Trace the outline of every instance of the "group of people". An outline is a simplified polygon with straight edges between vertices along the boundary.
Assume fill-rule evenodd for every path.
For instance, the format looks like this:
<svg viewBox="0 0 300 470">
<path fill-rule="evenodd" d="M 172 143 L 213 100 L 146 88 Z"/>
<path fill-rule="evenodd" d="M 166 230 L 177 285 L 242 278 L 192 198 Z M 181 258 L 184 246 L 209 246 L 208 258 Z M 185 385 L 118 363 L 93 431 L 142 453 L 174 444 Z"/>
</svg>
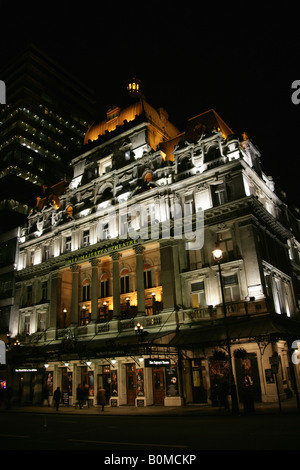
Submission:
<svg viewBox="0 0 300 470">
<path fill-rule="evenodd" d="M 87 403 L 89 407 L 89 400 L 88 402 L 89 393 L 89 389 L 87 385 L 84 386 L 84 385 L 79 384 L 77 388 L 77 392 L 76 395 L 77 403 L 75 404 L 78 404 L 80 409 L 82 409 L 85 402 L 87 402 Z"/>
<path fill-rule="evenodd" d="M 78 384 L 76 397 L 77 401 L 76 405 L 78 404 L 80 409 L 82 409 L 85 402 L 89 405 L 88 397 L 89 395 L 89 389 L 87 385 L 79 385 Z M 61 394 L 60 387 L 56 387 L 58 388 L 54 391 L 53 398 L 53 400 L 55 404 L 57 412 L 59 410 L 59 406 L 61 399 Z"/>
</svg>

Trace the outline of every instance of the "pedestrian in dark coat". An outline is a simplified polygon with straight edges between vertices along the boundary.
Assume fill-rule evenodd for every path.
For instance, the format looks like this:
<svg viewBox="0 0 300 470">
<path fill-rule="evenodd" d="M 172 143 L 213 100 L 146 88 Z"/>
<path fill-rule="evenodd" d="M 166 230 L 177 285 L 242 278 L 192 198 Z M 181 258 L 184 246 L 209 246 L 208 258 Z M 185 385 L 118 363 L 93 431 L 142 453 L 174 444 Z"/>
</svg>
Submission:
<svg viewBox="0 0 300 470">
<path fill-rule="evenodd" d="M 54 401 L 56 405 L 56 411 L 58 411 L 59 407 L 60 400 L 61 396 L 60 387 L 57 387 L 57 388 L 54 393 L 53 398 Z"/>
</svg>

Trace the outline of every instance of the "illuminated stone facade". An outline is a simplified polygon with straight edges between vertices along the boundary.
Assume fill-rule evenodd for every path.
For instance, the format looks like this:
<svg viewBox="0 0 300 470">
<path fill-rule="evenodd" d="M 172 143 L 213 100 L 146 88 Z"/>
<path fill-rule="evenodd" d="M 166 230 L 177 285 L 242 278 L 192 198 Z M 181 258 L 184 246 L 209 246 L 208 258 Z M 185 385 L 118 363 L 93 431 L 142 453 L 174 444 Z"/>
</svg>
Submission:
<svg viewBox="0 0 300 470">
<path fill-rule="evenodd" d="M 269 359 L 276 350 L 281 357 L 280 388 L 282 395 L 292 393 L 293 383 L 288 373 L 289 361 L 286 339 L 280 322 L 271 330 L 271 319 L 280 320 L 296 333 L 299 329 L 297 278 L 299 271 L 299 238 L 290 226 L 300 227 L 277 194 L 273 180 L 261 171 L 259 152 L 245 134 L 240 141 L 212 109 L 190 120 L 182 134 L 169 121 L 165 111 L 153 109 L 141 94 L 125 110 L 116 109 L 89 129 L 81 154 L 73 159 L 73 178 L 67 188 L 60 186 L 61 191 L 51 191 L 39 200 L 21 233 L 17 277 L 15 310 L 10 323 L 12 342 L 18 340 L 23 346 L 12 346 L 10 353 L 11 366 L 19 369 L 34 363 L 37 367 L 33 398 L 37 402 L 42 401 L 42 384 L 62 387 L 65 403 L 75 405 L 77 385 L 85 385 L 93 405 L 99 404 L 100 389 L 105 388 L 107 403 L 111 405 L 181 405 L 185 403 L 210 403 L 214 400 L 212 392 L 217 379 L 226 377 L 228 363 L 220 358 L 220 351 L 225 348 L 223 307 L 218 268 L 211 253 L 217 242 L 223 251 L 222 276 L 228 323 L 233 327 L 231 350 L 235 377 L 241 402 L 245 375 L 251 370 L 255 400 L 276 400 L 276 389 Z M 29 371 L 23 373 L 22 400 L 28 400 L 32 378 Z M 247 358 L 236 357 L 234 352 L 243 348 L 248 352 Z M 164 360 L 164 364 L 149 364 L 148 359 Z M 18 372 L 13 375 L 14 389 L 18 387 Z M 108 130 L 112 119 L 119 120 L 117 125 Z M 120 114 L 128 118 L 121 122 Z"/>
</svg>

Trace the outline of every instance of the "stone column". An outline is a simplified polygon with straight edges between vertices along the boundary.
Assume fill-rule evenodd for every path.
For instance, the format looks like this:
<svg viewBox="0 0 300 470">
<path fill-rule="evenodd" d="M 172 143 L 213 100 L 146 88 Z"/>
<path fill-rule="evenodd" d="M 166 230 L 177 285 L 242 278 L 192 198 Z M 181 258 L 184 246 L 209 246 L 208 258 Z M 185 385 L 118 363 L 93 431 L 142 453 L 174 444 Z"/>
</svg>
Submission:
<svg viewBox="0 0 300 470">
<path fill-rule="evenodd" d="M 92 268 L 92 272 L 91 293 L 91 321 L 95 323 L 97 321 L 98 317 L 98 270 L 99 260 L 97 259 L 93 259 L 90 261 Z"/>
<path fill-rule="evenodd" d="M 134 248 L 136 255 L 136 279 L 137 301 L 137 315 L 142 316 L 146 314 L 145 309 L 145 295 L 144 278 L 143 259 L 143 255 L 144 247 L 141 245 L 139 245 L 134 247 Z"/>
<path fill-rule="evenodd" d="M 58 271 L 56 271 L 51 274 L 51 286 L 50 309 L 49 328 L 52 329 L 56 329 L 57 325 L 57 321 L 58 311 L 57 313 L 58 305 L 58 300 L 59 280 L 61 281 Z"/>
<path fill-rule="evenodd" d="M 163 306 L 164 310 L 169 309 L 174 309 L 177 304 L 181 304 L 182 302 L 181 290 L 179 274 L 178 253 L 177 246 L 173 245 L 172 241 L 168 240 L 160 243 L 161 271 L 161 278 L 163 298 Z M 178 291 L 176 294 L 176 288 Z"/>
<path fill-rule="evenodd" d="M 120 280 L 119 263 L 120 253 L 116 252 L 114 252 L 110 255 L 113 261 L 113 315 L 112 319 L 115 320 L 120 319 L 121 315 L 120 310 Z"/>
<path fill-rule="evenodd" d="M 71 314 L 71 326 L 75 326 L 78 325 L 78 306 L 79 296 L 78 287 L 79 269 L 80 269 L 78 265 L 75 264 L 71 266 L 72 272 L 72 293 Z"/>
</svg>

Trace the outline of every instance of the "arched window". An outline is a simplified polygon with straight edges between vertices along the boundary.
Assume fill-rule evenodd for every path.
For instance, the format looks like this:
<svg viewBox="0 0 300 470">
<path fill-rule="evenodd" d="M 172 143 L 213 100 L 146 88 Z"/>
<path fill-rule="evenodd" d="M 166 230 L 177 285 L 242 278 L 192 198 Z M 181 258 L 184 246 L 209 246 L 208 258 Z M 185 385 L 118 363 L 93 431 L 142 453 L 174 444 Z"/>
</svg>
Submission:
<svg viewBox="0 0 300 470">
<path fill-rule="evenodd" d="M 108 297 L 109 295 L 109 277 L 106 273 L 102 275 L 100 281 L 100 297 L 103 298 Z"/>
<path fill-rule="evenodd" d="M 89 279 L 85 279 L 82 284 L 82 299 L 83 301 L 87 301 L 90 300 L 90 281 Z"/>
<path fill-rule="evenodd" d="M 151 288 L 152 286 L 152 279 L 151 266 L 148 264 L 144 264 L 144 285 L 145 289 Z"/>
<path fill-rule="evenodd" d="M 123 269 L 121 272 L 120 281 L 121 294 L 127 293 L 130 291 L 129 288 L 129 272 L 127 269 Z"/>
</svg>

